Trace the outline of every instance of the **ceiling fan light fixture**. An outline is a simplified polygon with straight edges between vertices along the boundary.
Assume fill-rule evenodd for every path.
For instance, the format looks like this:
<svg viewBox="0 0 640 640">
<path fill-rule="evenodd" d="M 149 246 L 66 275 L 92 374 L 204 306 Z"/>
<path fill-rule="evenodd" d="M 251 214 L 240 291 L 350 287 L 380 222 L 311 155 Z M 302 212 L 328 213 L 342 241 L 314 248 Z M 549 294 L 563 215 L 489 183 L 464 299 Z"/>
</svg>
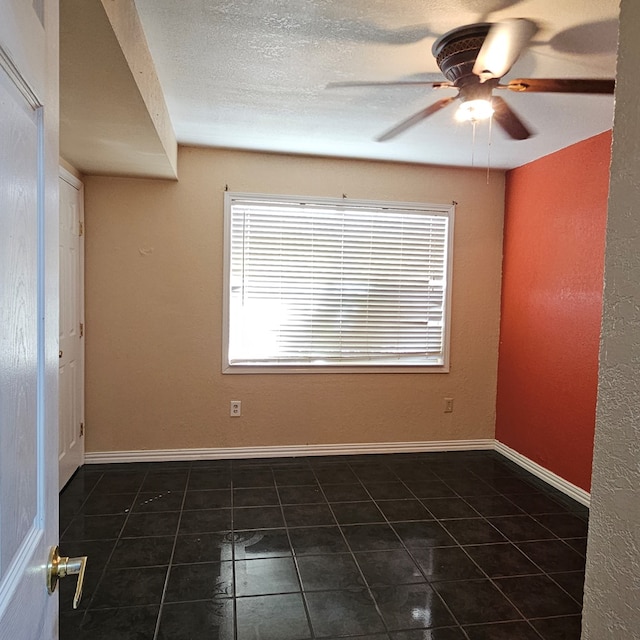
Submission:
<svg viewBox="0 0 640 640">
<path fill-rule="evenodd" d="M 457 120 L 461 122 L 474 122 L 488 119 L 494 114 L 494 109 L 490 100 L 484 99 L 476 99 L 472 100 L 467 100 L 461 103 L 455 114 Z"/>
</svg>

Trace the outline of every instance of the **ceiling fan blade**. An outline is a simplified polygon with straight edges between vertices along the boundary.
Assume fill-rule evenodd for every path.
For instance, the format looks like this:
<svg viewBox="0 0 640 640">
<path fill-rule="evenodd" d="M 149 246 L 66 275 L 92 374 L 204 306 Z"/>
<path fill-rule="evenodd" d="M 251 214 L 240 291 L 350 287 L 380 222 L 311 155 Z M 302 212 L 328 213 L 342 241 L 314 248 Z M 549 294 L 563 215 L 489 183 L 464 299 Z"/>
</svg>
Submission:
<svg viewBox="0 0 640 640">
<path fill-rule="evenodd" d="M 389 86 L 429 86 L 433 88 L 440 88 L 453 87 L 452 83 L 445 81 L 438 81 L 401 80 L 397 81 L 363 81 L 341 82 L 331 82 L 326 85 L 326 89 L 357 87 L 374 87 L 378 86 L 382 87 Z"/>
<path fill-rule="evenodd" d="M 492 97 L 492 105 L 494 109 L 493 120 L 512 138 L 518 140 L 523 140 L 531 137 L 531 132 L 516 114 L 502 98 L 498 97 Z"/>
<path fill-rule="evenodd" d="M 493 24 L 486 37 L 474 64 L 473 73 L 479 77 L 481 82 L 494 78 L 501 78 L 510 70 L 531 38 L 538 30 L 537 24 L 527 19 L 511 19 Z"/>
<path fill-rule="evenodd" d="M 434 103 L 422 110 L 414 114 L 393 127 L 375 139 L 380 142 L 386 141 L 394 137 L 428 117 L 436 113 L 447 106 L 457 98 L 457 96 L 442 99 Z"/>
<path fill-rule="evenodd" d="M 546 92 L 569 93 L 600 94 L 610 94 L 614 93 L 615 85 L 615 80 L 611 79 L 575 79 L 565 78 L 561 79 L 553 78 L 519 78 L 510 81 L 505 85 L 500 86 L 500 88 L 507 88 L 513 91 L 524 92 Z"/>
</svg>

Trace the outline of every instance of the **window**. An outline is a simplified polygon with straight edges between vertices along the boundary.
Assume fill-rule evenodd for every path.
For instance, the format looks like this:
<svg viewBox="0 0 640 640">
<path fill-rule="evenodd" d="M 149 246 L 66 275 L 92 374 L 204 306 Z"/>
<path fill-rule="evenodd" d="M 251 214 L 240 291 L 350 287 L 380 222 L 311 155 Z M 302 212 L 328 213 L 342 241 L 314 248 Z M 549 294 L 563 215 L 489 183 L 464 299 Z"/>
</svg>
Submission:
<svg viewBox="0 0 640 640">
<path fill-rule="evenodd" d="M 258 195 L 226 192 L 225 197 L 225 269 L 223 371 L 230 373 L 277 371 L 447 371 L 453 206 Z"/>
</svg>

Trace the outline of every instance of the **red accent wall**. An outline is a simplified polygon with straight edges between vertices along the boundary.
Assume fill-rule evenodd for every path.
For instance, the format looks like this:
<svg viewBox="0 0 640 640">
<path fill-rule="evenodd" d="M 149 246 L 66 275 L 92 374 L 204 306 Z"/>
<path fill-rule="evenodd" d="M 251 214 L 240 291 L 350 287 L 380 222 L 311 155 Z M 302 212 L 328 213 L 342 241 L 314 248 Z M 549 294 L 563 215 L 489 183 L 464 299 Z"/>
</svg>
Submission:
<svg viewBox="0 0 640 640">
<path fill-rule="evenodd" d="M 604 250 L 610 158 L 611 132 L 606 132 L 507 173 L 501 321 L 497 396 L 496 439 L 581 488 L 590 491 L 598 369 L 598 355 L 602 300 Z"/>
</svg>

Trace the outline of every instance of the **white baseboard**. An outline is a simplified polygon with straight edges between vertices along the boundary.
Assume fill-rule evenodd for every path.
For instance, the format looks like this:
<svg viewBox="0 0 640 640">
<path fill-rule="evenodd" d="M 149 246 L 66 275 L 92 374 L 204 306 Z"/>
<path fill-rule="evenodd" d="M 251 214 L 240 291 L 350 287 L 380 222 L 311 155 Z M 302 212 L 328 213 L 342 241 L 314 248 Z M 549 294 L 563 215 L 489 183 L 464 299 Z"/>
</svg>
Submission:
<svg viewBox="0 0 640 640">
<path fill-rule="evenodd" d="M 431 442 L 408 442 L 320 444 L 226 448 L 169 449 L 157 450 L 91 452 L 85 453 L 85 464 L 133 462 L 183 461 L 190 460 L 237 459 L 342 455 L 424 452 L 434 451 L 493 450 L 496 442 L 492 439 L 472 440 L 439 441 Z"/>
<path fill-rule="evenodd" d="M 505 445 L 493 439 L 443 441 L 325 444 L 249 447 L 146 450 L 123 451 L 89 452 L 85 454 L 85 464 L 137 462 L 150 462 L 231 459 L 240 459 L 315 456 L 424 452 L 478 450 L 495 450 L 523 468 L 580 503 L 589 507 L 590 501 L 590 494 Z"/>
<path fill-rule="evenodd" d="M 550 485 L 582 504 L 588 507 L 590 506 L 590 493 L 580 488 L 516 451 L 498 441 L 495 441 L 495 450 L 526 470 L 535 475 Z"/>
</svg>

